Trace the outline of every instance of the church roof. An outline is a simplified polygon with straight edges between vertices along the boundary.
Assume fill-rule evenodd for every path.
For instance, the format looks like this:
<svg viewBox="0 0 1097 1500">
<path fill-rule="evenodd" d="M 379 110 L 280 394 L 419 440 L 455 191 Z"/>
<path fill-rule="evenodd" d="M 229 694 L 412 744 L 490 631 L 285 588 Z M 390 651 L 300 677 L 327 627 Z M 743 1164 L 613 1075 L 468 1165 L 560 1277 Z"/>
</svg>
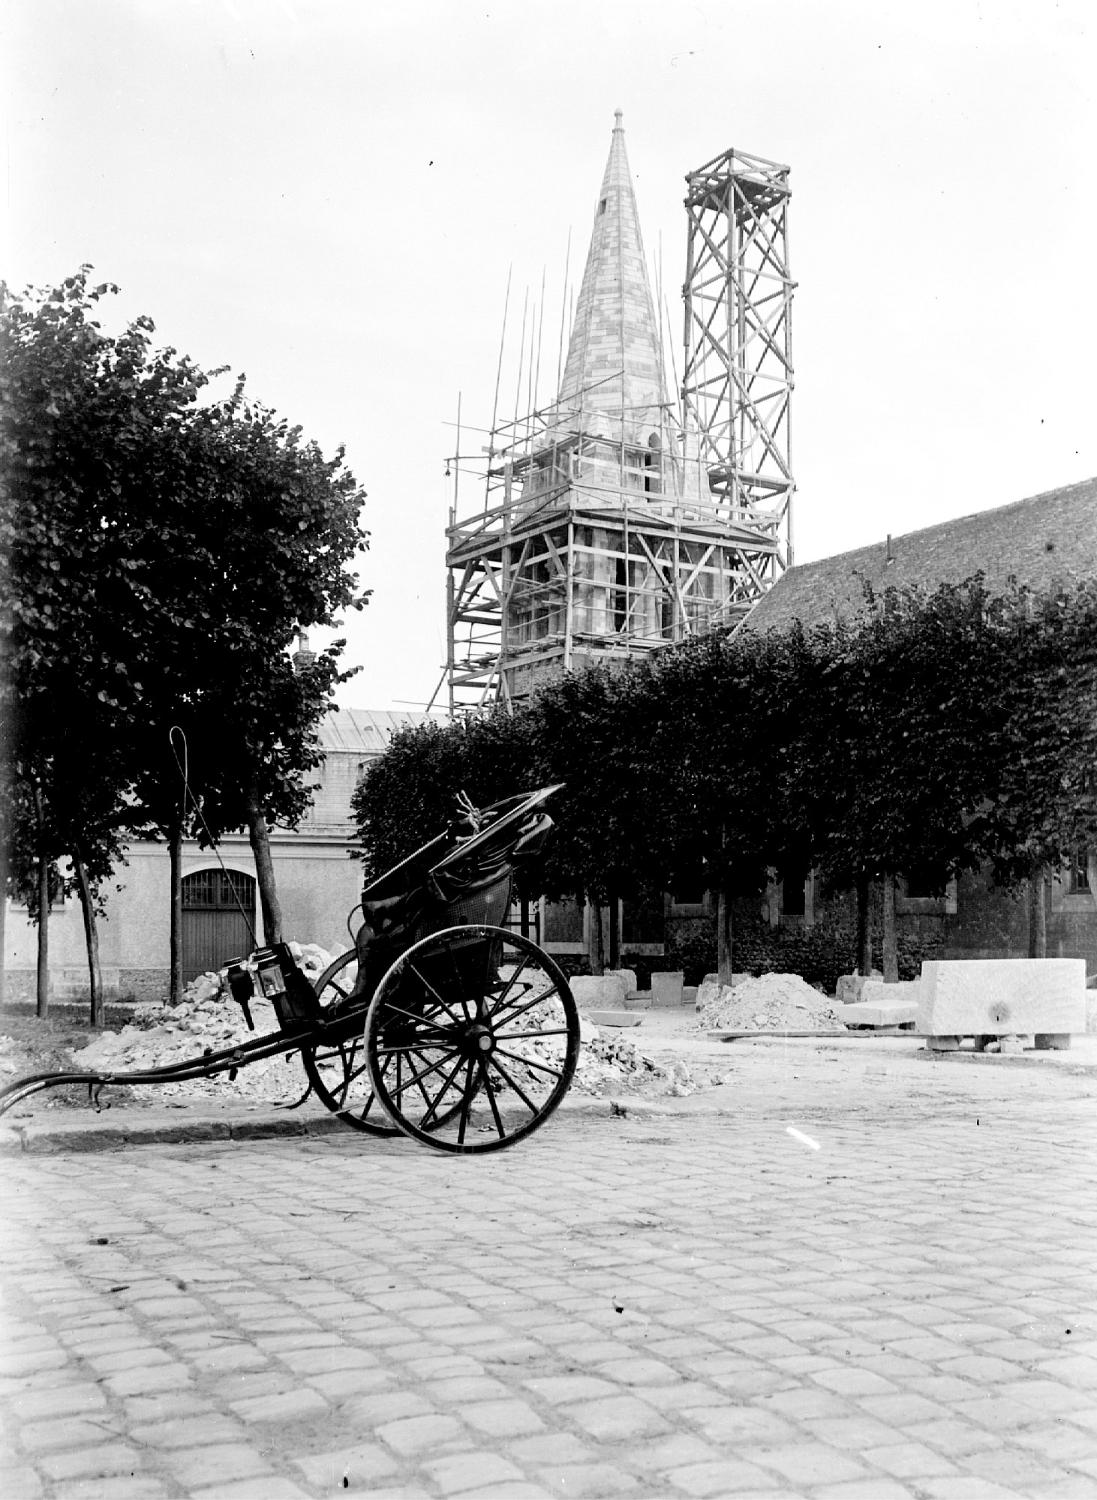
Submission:
<svg viewBox="0 0 1097 1500">
<path fill-rule="evenodd" d="M 393 734 L 406 726 L 422 724 L 433 716 L 420 712 L 383 711 L 353 708 L 338 708 L 328 713 L 319 724 L 320 747 L 325 754 L 340 751 L 374 755 L 382 753 L 386 749 Z"/>
<path fill-rule="evenodd" d="M 567 424 L 569 411 L 606 413 L 620 422 L 624 409 L 626 426 L 659 427 L 661 407 L 667 398 L 660 354 L 658 327 L 648 279 L 637 207 L 626 149 L 622 113 L 618 110 L 596 209 L 591 240 L 571 332 L 566 363 L 559 394 L 562 421 Z"/>
<path fill-rule="evenodd" d="M 751 611 L 745 627 L 757 630 L 784 629 L 798 619 L 807 627 L 855 614 L 863 603 L 862 579 L 878 593 L 889 587 L 958 583 L 982 571 L 990 588 L 1005 588 L 1011 578 L 1038 591 L 1097 576 L 1097 482 L 1094 478 L 847 552 L 789 569 Z"/>
</svg>

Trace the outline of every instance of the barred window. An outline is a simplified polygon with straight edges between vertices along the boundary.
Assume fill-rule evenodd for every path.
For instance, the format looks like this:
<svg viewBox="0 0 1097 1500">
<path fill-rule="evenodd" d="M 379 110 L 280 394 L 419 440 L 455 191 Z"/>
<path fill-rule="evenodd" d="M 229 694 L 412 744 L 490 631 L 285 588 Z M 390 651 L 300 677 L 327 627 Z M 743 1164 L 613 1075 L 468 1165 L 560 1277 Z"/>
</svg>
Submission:
<svg viewBox="0 0 1097 1500">
<path fill-rule="evenodd" d="M 184 909 L 222 910 L 227 908 L 235 910 L 242 906 L 247 913 L 253 909 L 255 896 L 255 881 L 253 877 L 242 872 L 211 869 L 197 872 L 184 878 L 182 882 L 182 902 Z"/>
</svg>

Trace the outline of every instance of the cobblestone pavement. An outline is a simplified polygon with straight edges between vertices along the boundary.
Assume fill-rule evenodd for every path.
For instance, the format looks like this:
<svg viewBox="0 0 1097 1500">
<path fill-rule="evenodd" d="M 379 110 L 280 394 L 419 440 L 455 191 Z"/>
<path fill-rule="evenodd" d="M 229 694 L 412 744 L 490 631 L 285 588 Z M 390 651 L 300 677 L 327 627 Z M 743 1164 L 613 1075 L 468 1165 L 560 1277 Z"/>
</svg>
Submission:
<svg viewBox="0 0 1097 1500">
<path fill-rule="evenodd" d="M 658 1115 L 564 1112 L 524 1145 L 494 1156 L 454 1159 L 411 1144 L 339 1135 L 10 1158 L 5 1161 L 4 1338 L 0 1387 L 6 1413 L 3 1494 L 9 1500 L 295 1499 L 317 1497 L 751 1496 L 846 1500 L 984 1500 L 1097 1496 L 1097 1138 L 1092 1079 L 1050 1072 L 852 1060 L 806 1051 L 740 1055 L 720 1108 Z"/>
</svg>

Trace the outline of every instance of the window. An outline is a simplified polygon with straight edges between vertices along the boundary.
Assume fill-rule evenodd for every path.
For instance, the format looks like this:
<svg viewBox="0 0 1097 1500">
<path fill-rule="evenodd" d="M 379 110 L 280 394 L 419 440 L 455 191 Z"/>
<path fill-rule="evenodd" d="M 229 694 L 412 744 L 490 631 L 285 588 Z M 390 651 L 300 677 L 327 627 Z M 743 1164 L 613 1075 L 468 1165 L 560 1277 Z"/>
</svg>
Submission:
<svg viewBox="0 0 1097 1500">
<path fill-rule="evenodd" d="M 1089 895 L 1091 891 L 1087 863 L 1087 850 L 1084 846 L 1074 851 L 1073 855 L 1069 862 L 1067 887 L 1069 895 Z"/>
<path fill-rule="evenodd" d="M 684 877 L 673 885 L 669 894 L 669 911 L 673 917 L 692 918 L 708 916 L 713 909 L 713 897 L 709 894 L 704 876 L 699 874 L 692 876 Z"/>
<path fill-rule="evenodd" d="M 623 633 L 627 630 L 628 622 L 628 570 L 626 560 L 619 556 L 615 562 L 615 589 L 613 597 L 613 627 L 616 632 Z"/>
<path fill-rule="evenodd" d="M 217 869 L 210 869 L 197 872 L 184 878 L 182 882 L 182 906 L 189 910 L 216 910 L 229 909 L 236 910 L 241 906 L 249 913 L 254 909 L 255 893 L 255 878 L 241 872 L 230 872 Z"/>
<path fill-rule="evenodd" d="M 946 878 L 942 873 L 927 866 L 913 868 L 905 877 L 905 894 L 908 899 L 928 899 L 937 900 L 941 899 L 946 883 Z"/>
<path fill-rule="evenodd" d="M 671 895 L 672 902 L 676 906 L 703 906 L 705 902 L 706 888 L 703 880 L 699 879 L 682 881 L 674 885 Z"/>
<path fill-rule="evenodd" d="M 661 489 L 661 463 L 660 440 L 658 434 L 653 433 L 648 440 L 648 450 L 642 454 L 642 460 L 644 471 L 644 491 L 650 495 L 657 495 Z"/>
<path fill-rule="evenodd" d="M 803 917 L 806 913 L 806 876 L 798 871 L 784 874 L 781 883 L 781 915 L 789 917 Z"/>
</svg>

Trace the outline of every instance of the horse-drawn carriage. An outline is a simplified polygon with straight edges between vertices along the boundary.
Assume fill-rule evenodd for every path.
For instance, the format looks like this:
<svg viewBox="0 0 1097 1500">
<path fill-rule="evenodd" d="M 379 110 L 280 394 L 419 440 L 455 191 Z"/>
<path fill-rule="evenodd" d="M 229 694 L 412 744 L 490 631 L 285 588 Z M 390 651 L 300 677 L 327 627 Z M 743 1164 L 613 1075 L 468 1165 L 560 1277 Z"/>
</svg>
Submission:
<svg viewBox="0 0 1097 1500">
<path fill-rule="evenodd" d="M 515 871 L 536 853 L 552 824 L 542 808 L 555 787 L 504 800 L 480 812 L 466 802 L 456 823 L 362 890 L 362 923 L 353 945 L 311 985 L 284 943 L 228 965 L 228 985 L 252 1027 L 250 1005 L 257 992 L 271 1002 L 280 1029 L 232 1047 L 140 1073 L 64 1072 L 26 1076 L 0 1091 L 0 1113 L 40 1090 L 64 1084 L 86 1084 L 95 1101 L 104 1086 L 169 1083 L 228 1074 L 262 1058 L 299 1052 L 312 1093 L 349 1127 L 379 1136 L 401 1132 L 439 1150 L 479 1153 L 512 1145 L 535 1130 L 557 1107 L 571 1083 L 579 1048 L 579 1019 L 568 984 L 557 965 L 527 937 L 506 926 Z"/>
</svg>

